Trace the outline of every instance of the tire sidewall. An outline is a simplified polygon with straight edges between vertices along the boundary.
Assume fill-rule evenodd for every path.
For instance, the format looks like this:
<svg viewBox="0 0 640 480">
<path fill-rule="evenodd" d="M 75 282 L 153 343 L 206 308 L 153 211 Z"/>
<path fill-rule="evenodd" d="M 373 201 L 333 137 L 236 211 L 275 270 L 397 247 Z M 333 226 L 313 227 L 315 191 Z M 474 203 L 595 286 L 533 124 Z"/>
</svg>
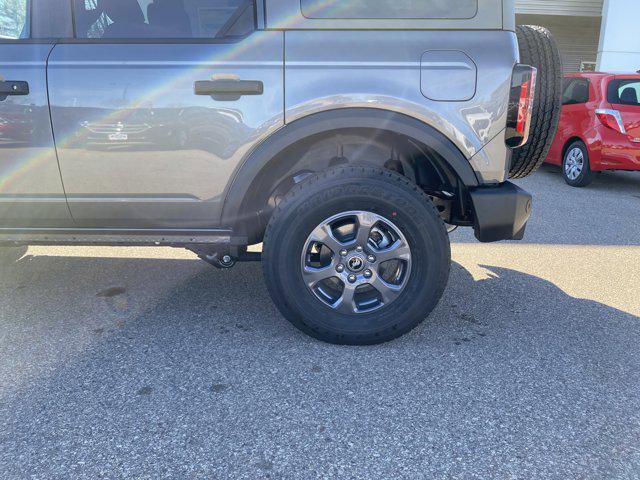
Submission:
<svg viewBox="0 0 640 480">
<path fill-rule="evenodd" d="M 432 206 L 422 204 L 402 189 L 390 188 L 388 182 L 370 180 L 366 182 L 339 182 L 321 191 L 308 194 L 290 206 L 288 210 L 279 220 L 279 225 L 285 225 L 271 239 L 269 255 L 274 259 L 269 266 L 272 270 L 268 276 L 278 279 L 278 284 L 270 286 L 277 291 L 278 306 L 294 324 L 315 336 L 332 336 L 338 343 L 348 338 L 348 343 L 366 343 L 383 341 L 388 337 L 395 337 L 411 329 L 425 317 L 438 300 L 442 292 L 438 289 L 444 269 L 448 277 L 450 258 L 450 250 L 445 227 Z M 389 305 L 370 313 L 347 315 L 336 312 L 316 298 L 304 282 L 301 269 L 301 259 L 309 234 L 327 219 L 335 215 L 354 210 L 368 211 L 379 215 L 393 223 L 404 235 L 410 247 L 412 256 L 412 266 L 407 283 L 401 295 Z"/>
</svg>

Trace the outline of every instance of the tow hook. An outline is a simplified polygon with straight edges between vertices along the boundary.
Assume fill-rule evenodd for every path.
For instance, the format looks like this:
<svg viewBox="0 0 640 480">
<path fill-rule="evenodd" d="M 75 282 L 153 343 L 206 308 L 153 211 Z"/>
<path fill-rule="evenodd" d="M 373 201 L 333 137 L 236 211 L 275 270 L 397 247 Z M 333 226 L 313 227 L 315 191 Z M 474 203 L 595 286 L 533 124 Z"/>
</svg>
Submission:
<svg viewBox="0 0 640 480">
<path fill-rule="evenodd" d="M 215 252 L 207 253 L 200 251 L 196 251 L 199 258 L 219 269 L 229 269 L 235 266 L 237 262 L 257 262 L 261 261 L 261 253 L 257 252 L 239 252 L 236 257 L 228 253 Z"/>
<path fill-rule="evenodd" d="M 228 254 L 221 254 L 216 252 L 212 254 L 203 254 L 199 255 L 200 258 L 210 264 L 217 268 L 222 269 L 229 269 L 236 265 L 236 260 L 232 256 Z"/>
</svg>

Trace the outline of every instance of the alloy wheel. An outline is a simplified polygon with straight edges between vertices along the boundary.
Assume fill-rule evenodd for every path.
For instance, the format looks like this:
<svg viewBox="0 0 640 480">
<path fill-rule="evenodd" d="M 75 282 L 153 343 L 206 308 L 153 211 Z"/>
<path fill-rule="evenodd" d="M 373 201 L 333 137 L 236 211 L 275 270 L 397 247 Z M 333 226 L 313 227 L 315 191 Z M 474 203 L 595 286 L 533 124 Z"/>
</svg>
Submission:
<svg viewBox="0 0 640 480">
<path fill-rule="evenodd" d="M 372 312 L 392 303 L 400 296 L 406 285 L 410 274 L 412 257 L 408 242 L 398 227 L 389 220 L 375 213 L 363 211 L 350 211 L 330 217 L 318 225 L 306 239 L 301 258 L 303 280 L 316 298 L 330 308 L 344 314 L 360 314 Z"/>
</svg>

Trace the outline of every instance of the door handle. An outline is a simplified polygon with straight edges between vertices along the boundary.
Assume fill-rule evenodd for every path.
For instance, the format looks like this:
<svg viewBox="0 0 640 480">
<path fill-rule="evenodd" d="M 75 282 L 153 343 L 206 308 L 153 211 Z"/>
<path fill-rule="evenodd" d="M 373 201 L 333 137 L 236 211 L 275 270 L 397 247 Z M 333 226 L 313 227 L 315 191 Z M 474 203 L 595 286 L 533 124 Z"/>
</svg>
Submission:
<svg viewBox="0 0 640 480">
<path fill-rule="evenodd" d="M 264 91 L 264 86 L 262 81 L 237 80 L 229 79 L 219 79 L 221 80 L 200 81 L 196 81 L 194 85 L 194 91 L 196 95 L 205 95 L 213 97 L 216 101 L 232 101 L 239 100 L 242 96 L 253 95 L 262 95 Z"/>
<path fill-rule="evenodd" d="M 7 97 L 11 95 L 22 96 L 29 94 L 29 87 L 28 82 L 24 81 L 0 81 L 0 101 L 4 101 Z"/>
</svg>

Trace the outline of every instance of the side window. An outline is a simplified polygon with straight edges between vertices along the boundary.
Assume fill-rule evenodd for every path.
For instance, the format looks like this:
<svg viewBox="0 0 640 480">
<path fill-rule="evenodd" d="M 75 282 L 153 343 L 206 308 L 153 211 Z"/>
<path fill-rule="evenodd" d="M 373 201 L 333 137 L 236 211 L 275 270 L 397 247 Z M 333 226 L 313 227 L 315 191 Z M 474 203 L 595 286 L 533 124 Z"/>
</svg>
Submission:
<svg viewBox="0 0 640 480">
<path fill-rule="evenodd" d="M 254 0 L 74 0 L 76 34 L 77 38 L 102 39 L 202 39 L 243 37 L 255 29 Z"/>
<path fill-rule="evenodd" d="M 301 0 L 302 12 L 305 17 L 319 19 L 468 19 L 476 16 L 478 7 L 478 0 L 342 0 L 338 1 L 316 0 Z"/>
<path fill-rule="evenodd" d="M 563 86 L 563 91 L 562 104 L 564 105 L 583 104 L 588 102 L 590 97 L 589 90 L 590 83 L 589 80 L 580 78 L 572 78 L 570 79 L 565 79 Z"/>
<path fill-rule="evenodd" d="M 569 79 L 565 78 L 564 80 L 563 78 L 562 97 L 562 104 L 565 105 L 570 101 L 570 94 L 572 90 L 574 81 L 574 79 Z"/>
<path fill-rule="evenodd" d="M 0 0 L 0 39 L 20 39 L 29 38 L 29 17 L 28 12 L 29 0 Z"/>
<path fill-rule="evenodd" d="M 636 106 L 640 106 L 640 80 L 615 80 L 610 83 L 608 90 L 608 99 L 609 103 L 614 104 Z"/>
</svg>

